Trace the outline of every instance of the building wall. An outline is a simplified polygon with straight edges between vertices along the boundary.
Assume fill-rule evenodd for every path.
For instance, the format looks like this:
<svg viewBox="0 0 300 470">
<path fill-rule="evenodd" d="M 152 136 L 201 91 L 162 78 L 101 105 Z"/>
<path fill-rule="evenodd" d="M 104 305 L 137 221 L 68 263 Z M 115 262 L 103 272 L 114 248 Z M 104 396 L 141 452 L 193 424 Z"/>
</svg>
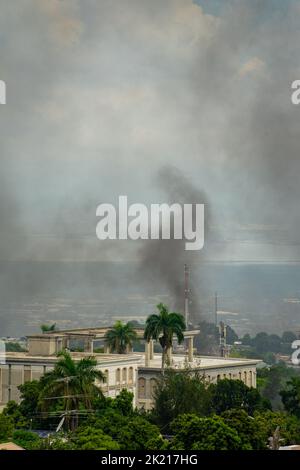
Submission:
<svg viewBox="0 0 300 470">
<path fill-rule="evenodd" d="M 102 359 L 98 367 L 106 376 L 106 382 L 98 384 L 101 388 L 105 396 L 114 397 L 118 395 L 122 389 L 126 389 L 130 391 L 134 394 L 134 402 L 137 407 L 148 410 L 152 408 L 153 404 L 152 397 L 158 375 L 160 375 L 160 369 L 153 369 L 141 366 L 139 358 L 132 360 L 108 361 L 105 363 Z M 54 366 L 54 361 L 45 359 L 44 363 L 34 364 L 27 360 L 25 363 L 8 362 L 0 366 L 0 406 L 5 404 L 10 400 L 20 401 L 20 394 L 18 390 L 19 385 L 31 380 L 38 380 L 46 372 L 51 370 Z M 216 383 L 218 380 L 226 378 L 237 380 L 241 380 L 249 387 L 256 387 L 256 369 L 255 365 L 238 365 L 240 366 L 221 367 L 202 369 L 199 370 L 204 376 L 209 383 Z"/>
<path fill-rule="evenodd" d="M 44 338 L 40 337 L 36 338 L 28 338 L 28 350 L 30 355 L 37 356 L 49 356 L 53 355 L 57 353 L 57 342 L 55 337 L 51 338 L 50 338 L 46 336 Z"/>
<path fill-rule="evenodd" d="M 18 365 L 6 364 L 0 366 L 0 405 L 4 404 L 11 400 L 18 402 L 20 401 L 20 393 L 17 387 L 27 381 L 35 380 L 39 380 L 42 375 L 47 371 L 51 370 L 53 366 L 21 365 L 23 364 Z"/>
<path fill-rule="evenodd" d="M 120 391 L 125 388 L 130 391 L 134 394 L 134 401 L 136 398 L 137 370 L 137 364 L 129 365 L 124 364 L 124 365 L 109 366 L 105 367 L 101 367 L 102 372 L 106 375 L 107 378 L 105 384 L 98 384 L 100 385 L 105 396 L 113 397 L 117 396 Z"/>
<path fill-rule="evenodd" d="M 225 379 L 240 380 L 248 386 L 256 388 L 256 368 L 254 364 L 253 366 L 224 367 L 220 368 L 199 370 L 200 373 L 203 373 L 203 376 L 208 383 L 216 383 L 220 380 Z M 150 410 L 153 406 L 153 394 L 157 378 L 160 374 L 160 370 L 153 370 L 145 368 L 139 368 L 138 372 L 137 389 L 137 396 L 136 403 L 138 408 L 143 408 L 146 410 Z"/>
<path fill-rule="evenodd" d="M 45 363 L 40 365 L 28 364 L 10 364 L 8 361 L 6 364 L 0 365 L 0 406 L 5 405 L 9 400 L 20 401 L 20 393 L 17 387 L 27 381 L 35 380 L 39 380 L 44 373 L 53 369 L 54 365 Z M 109 364 L 98 366 L 99 369 L 106 375 L 107 379 L 105 383 L 99 383 L 100 386 L 105 396 L 115 397 L 122 389 L 126 388 L 134 394 L 134 401 L 136 398 L 136 393 L 137 362 L 129 363 L 125 362 L 122 364 Z"/>
</svg>

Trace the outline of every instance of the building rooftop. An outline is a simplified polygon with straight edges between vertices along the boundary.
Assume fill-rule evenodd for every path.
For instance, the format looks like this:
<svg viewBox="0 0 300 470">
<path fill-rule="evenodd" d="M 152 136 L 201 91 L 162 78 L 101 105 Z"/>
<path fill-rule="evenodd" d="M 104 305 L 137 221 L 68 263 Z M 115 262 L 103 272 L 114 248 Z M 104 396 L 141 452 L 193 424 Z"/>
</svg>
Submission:
<svg viewBox="0 0 300 470">
<path fill-rule="evenodd" d="M 72 359 L 79 360 L 83 358 L 92 356 L 96 358 L 99 362 L 104 363 L 121 362 L 134 362 L 141 361 L 143 357 L 142 353 L 116 354 L 95 353 L 81 352 L 71 352 Z M 55 363 L 60 359 L 55 355 L 34 355 L 27 352 L 7 352 L 4 357 L 11 362 L 29 362 L 33 363 L 46 362 Z"/>
<path fill-rule="evenodd" d="M 233 367 L 243 365 L 253 365 L 262 361 L 255 359 L 227 358 L 212 356 L 194 356 L 193 362 L 187 362 L 187 355 L 173 353 L 172 358 L 172 367 L 179 370 L 184 369 L 187 365 L 192 368 L 197 369 L 205 369 L 219 367 Z M 77 352 L 71 352 L 72 358 L 80 360 L 84 357 L 94 356 L 100 363 L 134 362 L 139 364 L 139 367 L 146 367 L 144 364 L 144 353 L 140 352 L 136 352 L 125 354 L 111 354 L 99 353 Z M 28 352 L 7 352 L 5 356 L 9 362 L 18 362 L 43 363 L 47 362 L 52 363 L 57 362 L 59 358 L 54 355 L 50 356 L 36 355 L 29 354 Z M 149 362 L 148 368 L 153 369 L 157 369 L 161 368 L 161 354 L 155 354 L 153 358 Z"/>
<path fill-rule="evenodd" d="M 44 339 L 48 337 L 54 337 L 59 338 L 64 337 L 79 338 L 90 337 L 94 339 L 104 339 L 106 333 L 112 328 L 109 326 L 107 327 L 83 328 L 72 329 L 53 331 L 49 331 L 45 333 L 36 334 L 32 335 L 28 335 L 27 338 L 39 338 Z M 184 337 L 187 338 L 193 336 L 195 336 L 201 331 L 198 329 L 184 331 Z M 138 338 L 142 339 L 144 336 L 144 328 L 134 328 Z"/>
<path fill-rule="evenodd" d="M 7 442 L 5 443 L 1 443 L 0 446 L 0 450 L 14 450 L 12 451 L 19 450 L 25 450 L 25 449 L 19 446 L 12 442 Z"/>
<path fill-rule="evenodd" d="M 203 369 L 229 367 L 234 367 L 257 364 L 262 361 L 255 359 L 227 358 L 212 356 L 194 356 L 193 362 L 187 362 L 187 355 L 177 354 L 173 353 L 172 358 L 172 367 L 179 370 L 181 369 L 185 369 L 187 366 L 194 369 Z M 156 369 L 161 367 L 161 354 L 155 354 L 153 358 L 149 362 L 147 368 L 152 369 Z M 143 364 L 141 367 L 145 367 Z"/>
<path fill-rule="evenodd" d="M 79 340 L 83 343 L 84 352 L 71 352 L 71 356 L 75 359 L 79 360 L 84 357 L 93 356 L 96 358 L 99 365 L 126 363 L 136 363 L 140 368 L 155 369 L 161 369 L 161 354 L 154 353 L 154 339 L 147 342 L 143 340 L 144 334 L 144 329 L 140 328 L 135 329 L 138 337 L 144 341 L 145 352 L 133 352 L 131 347 L 128 348 L 128 353 L 124 354 L 111 353 L 105 344 L 103 353 L 95 353 L 93 347 L 93 342 L 99 340 L 105 340 L 105 335 L 111 327 L 84 328 L 50 332 L 28 336 L 28 352 L 7 352 L 5 356 L 8 363 L 21 363 L 25 364 L 29 363 L 39 365 L 55 364 L 58 360 L 57 353 L 64 349 L 70 350 L 71 346 L 70 342 L 74 339 Z M 173 351 L 169 350 L 169 357 L 172 367 L 179 370 L 188 367 L 201 370 L 226 367 L 234 367 L 259 364 L 260 360 L 209 356 L 198 356 L 194 354 L 193 340 L 200 330 L 192 329 L 184 332 L 185 341 L 187 347 L 186 352 Z"/>
</svg>

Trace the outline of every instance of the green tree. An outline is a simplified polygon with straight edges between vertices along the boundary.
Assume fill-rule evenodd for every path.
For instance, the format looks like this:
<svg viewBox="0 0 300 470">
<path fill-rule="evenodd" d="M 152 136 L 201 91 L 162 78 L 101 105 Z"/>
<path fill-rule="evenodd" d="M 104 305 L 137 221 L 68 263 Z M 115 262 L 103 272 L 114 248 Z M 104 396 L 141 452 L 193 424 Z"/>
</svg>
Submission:
<svg viewBox="0 0 300 470">
<path fill-rule="evenodd" d="M 227 344 L 231 344 L 232 345 L 236 340 L 237 342 L 239 338 L 235 331 L 229 326 L 231 325 L 227 325 L 226 330 L 226 338 Z"/>
<path fill-rule="evenodd" d="M 140 416 L 136 416 L 127 420 L 127 424 L 122 427 L 118 435 L 118 441 L 120 445 L 121 450 L 148 450 L 149 441 L 153 443 L 153 439 L 158 439 L 160 436 L 160 432 L 157 426 L 152 424 L 146 419 Z"/>
<path fill-rule="evenodd" d="M 242 344 L 247 346 L 251 346 L 252 344 L 252 340 L 249 334 L 245 334 L 242 339 Z"/>
<path fill-rule="evenodd" d="M 282 445 L 298 444 L 300 440 L 300 421 L 296 416 L 292 416 L 282 412 L 273 412 L 269 410 L 262 412 L 255 412 L 253 421 L 256 428 L 260 430 L 260 432 L 263 436 L 265 442 L 268 443 L 268 439 L 273 435 L 277 427 L 279 427 L 280 436 L 283 440 Z"/>
<path fill-rule="evenodd" d="M 174 312 L 170 313 L 166 305 L 161 303 L 156 306 L 160 314 L 154 314 L 149 316 L 146 321 L 146 325 L 144 333 L 144 338 L 147 342 L 153 339 L 159 342 L 162 348 L 162 372 L 164 375 L 164 368 L 168 351 L 172 346 L 174 334 L 176 336 L 179 344 L 181 344 L 184 340 L 184 332 L 186 327 L 184 319 L 182 315 Z"/>
<path fill-rule="evenodd" d="M 43 324 L 40 326 L 42 333 L 52 332 L 57 331 L 56 323 L 55 323 L 51 325 Z"/>
<path fill-rule="evenodd" d="M 277 335 L 273 334 L 269 335 L 268 334 L 264 332 L 260 332 L 251 340 L 251 344 L 256 352 L 259 354 L 263 354 L 268 352 L 272 352 L 277 353 L 281 351 L 281 338 Z"/>
<path fill-rule="evenodd" d="M 13 423 L 11 419 L 7 416 L 2 413 L 0 413 L 0 442 L 5 442 L 11 439 L 13 432 Z"/>
<path fill-rule="evenodd" d="M 128 347 L 132 347 L 133 343 L 137 340 L 137 335 L 131 323 L 129 322 L 125 324 L 121 321 L 117 321 L 111 329 L 106 332 L 105 337 L 105 343 L 109 346 L 111 351 L 120 354 L 126 353 Z"/>
<path fill-rule="evenodd" d="M 66 436 L 61 434 L 55 434 L 57 435 L 53 435 L 46 437 L 48 438 L 41 439 L 39 450 L 75 450 L 76 448 L 75 444 Z"/>
<path fill-rule="evenodd" d="M 300 418 L 300 377 L 294 377 L 287 382 L 287 386 L 285 390 L 280 391 L 280 393 L 284 407 L 288 412 Z"/>
<path fill-rule="evenodd" d="M 28 381 L 23 384 L 18 386 L 20 393 L 20 397 L 21 403 L 20 401 L 19 409 L 21 413 L 25 418 L 32 419 L 36 413 L 38 409 L 40 396 L 42 389 L 42 381 L 32 380 L 34 381 Z"/>
<path fill-rule="evenodd" d="M 263 355 L 263 360 L 266 364 L 271 365 L 275 365 L 276 363 L 276 357 L 273 352 L 268 352 Z"/>
<path fill-rule="evenodd" d="M 298 338 L 297 337 L 293 332 L 289 331 L 285 331 L 282 335 L 282 339 L 281 337 L 283 343 L 288 343 L 291 347 L 291 343 L 295 340 Z"/>
<path fill-rule="evenodd" d="M 258 388 L 262 395 L 271 401 L 273 401 L 277 396 L 281 388 L 282 382 L 282 372 L 281 368 L 277 366 L 274 366 L 269 368 L 265 368 L 258 371 L 258 379 L 263 379 L 262 382 L 258 381 L 259 385 L 260 384 Z"/>
<path fill-rule="evenodd" d="M 7 416 L 11 420 L 13 424 L 15 429 L 21 429 L 26 428 L 29 426 L 29 422 L 27 418 L 22 414 L 20 407 L 15 401 L 9 401 L 3 411 L 3 415 Z"/>
<path fill-rule="evenodd" d="M 131 415 L 125 416 L 118 411 L 113 402 L 116 400 L 112 400 L 109 407 L 100 411 L 100 414 L 91 416 L 87 423 L 87 425 L 95 429 L 100 429 L 120 445 L 121 450 L 148 450 L 148 442 L 152 441 L 153 446 L 153 439 L 159 439 L 160 435 L 160 432 L 158 427 L 150 422 L 146 417 L 138 415 L 137 412 Z"/>
<path fill-rule="evenodd" d="M 171 449 L 178 450 L 234 450 L 243 449 L 242 443 L 236 431 L 228 426 L 221 417 L 216 416 L 205 418 L 201 418 L 193 414 L 184 414 L 186 415 L 181 415 L 173 421 L 171 427 L 174 433 L 174 437 L 171 442 Z"/>
<path fill-rule="evenodd" d="M 285 389 L 288 381 L 293 377 L 299 377 L 299 373 L 298 369 L 289 367 L 284 363 L 282 362 L 269 367 L 258 369 L 257 374 L 257 379 L 258 389 L 262 396 L 269 400 L 270 400 L 273 410 L 279 410 L 283 408 L 282 399 L 281 401 L 280 391 Z"/>
<path fill-rule="evenodd" d="M 166 433 L 170 424 L 179 414 L 194 413 L 201 416 L 207 416 L 211 411 L 211 390 L 207 385 L 202 375 L 197 372 L 188 369 L 183 371 L 176 371 L 169 368 L 161 378 L 157 380 L 157 384 L 154 390 L 153 398 L 154 400 L 154 408 L 152 412 L 153 419 L 163 428 Z"/>
<path fill-rule="evenodd" d="M 285 331 L 282 335 L 281 342 L 282 340 L 281 347 L 281 352 L 284 354 L 290 355 L 292 351 L 292 344 L 297 338 L 296 334 L 290 331 Z"/>
<path fill-rule="evenodd" d="M 49 404 L 59 400 L 63 402 L 63 408 L 67 413 L 71 410 L 77 410 L 82 406 L 86 409 L 90 409 L 94 398 L 103 394 L 100 389 L 95 383 L 96 380 L 103 381 L 104 377 L 103 373 L 97 369 L 97 362 L 95 358 L 91 357 L 87 357 L 77 361 L 73 360 L 69 352 L 65 351 L 61 351 L 58 355 L 59 359 L 52 371 L 44 375 L 41 381 L 42 385 L 42 393 L 39 398 L 42 403 L 42 408 L 47 409 Z"/>
<path fill-rule="evenodd" d="M 6 352 L 25 352 L 26 350 L 17 342 L 6 342 L 5 345 Z"/>
<path fill-rule="evenodd" d="M 118 412 L 124 416 L 128 416 L 132 415 L 134 411 L 133 406 L 133 402 L 134 394 L 125 389 L 122 389 L 121 391 L 112 402 L 112 407 L 118 411 Z"/>
<path fill-rule="evenodd" d="M 252 343 L 258 353 L 264 353 L 269 351 L 268 340 L 268 334 L 264 332 L 260 332 L 253 338 Z"/>
<path fill-rule="evenodd" d="M 224 412 L 221 416 L 226 424 L 237 432 L 241 441 L 243 449 L 254 450 L 262 450 L 267 448 L 266 445 L 267 442 L 263 426 L 258 426 L 258 423 L 251 417 L 242 409 L 232 409 Z"/>
<path fill-rule="evenodd" d="M 104 433 L 110 435 L 114 440 L 118 440 L 119 433 L 122 428 L 127 425 L 129 418 L 123 415 L 117 410 L 113 406 L 113 400 L 109 400 L 109 406 L 108 406 L 99 410 L 87 420 L 86 425 L 96 428 L 102 429 Z"/>
<path fill-rule="evenodd" d="M 161 436 L 155 436 L 157 437 L 150 438 L 148 442 L 147 443 L 147 449 L 145 450 L 168 450 L 169 446 L 169 445 L 168 441 Z"/>
<path fill-rule="evenodd" d="M 281 351 L 281 339 L 278 335 L 274 334 L 270 334 L 268 338 L 268 342 L 267 346 L 268 348 L 267 352 L 271 351 L 272 352 L 277 353 Z"/>
<path fill-rule="evenodd" d="M 79 428 L 74 435 L 71 435 L 71 441 L 73 444 L 75 449 L 82 450 L 119 450 L 120 448 L 119 444 L 106 434 L 100 429 L 96 429 L 89 426 L 90 427 Z"/>
<path fill-rule="evenodd" d="M 212 390 L 212 404 L 217 414 L 220 414 L 227 410 L 234 408 L 243 408 L 248 414 L 252 415 L 255 410 L 270 408 L 269 403 L 265 400 L 263 400 L 257 389 L 247 387 L 242 381 L 238 380 L 223 379 L 216 384 L 211 384 L 210 386 Z"/>
<path fill-rule="evenodd" d="M 36 434 L 32 432 L 23 430 L 16 430 L 13 434 L 13 435 L 12 439 L 14 443 L 27 450 L 35 450 L 39 449 L 41 445 L 41 441 L 40 437 Z"/>
</svg>

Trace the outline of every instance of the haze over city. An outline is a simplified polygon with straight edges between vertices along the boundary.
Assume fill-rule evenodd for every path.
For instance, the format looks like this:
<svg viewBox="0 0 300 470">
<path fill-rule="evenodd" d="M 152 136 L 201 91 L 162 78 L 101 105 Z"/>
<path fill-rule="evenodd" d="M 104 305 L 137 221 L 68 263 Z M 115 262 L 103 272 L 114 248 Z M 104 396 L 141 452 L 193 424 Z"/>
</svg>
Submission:
<svg viewBox="0 0 300 470">
<path fill-rule="evenodd" d="M 180 309 L 183 304 L 183 263 L 191 264 L 192 308 L 195 320 L 213 316 L 213 295 L 218 290 L 224 311 L 238 313 L 235 326 L 243 332 L 261 329 L 281 331 L 290 325 L 299 326 L 300 270 L 299 232 L 298 136 L 299 108 L 291 103 L 291 83 L 300 76 L 297 50 L 299 42 L 299 3 L 292 0 L 281 1 L 129 0 L 102 1 L 52 0 L 29 0 L 25 3 L 0 1 L 1 60 L 0 77 L 7 85 L 7 103 L 0 106 L 1 154 L 0 197 L 0 329 L 3 335 L 22 335 L 35 328 L 46 318 L 81 326 L 115 314 L 147 316 L 161 296 Z M 206 208 L 206 233 L 204 249 L 198 253 L 185 253 L 181 243 L 146 241 L 99 241 L 96 236 L 96 209 L 99 203 L 116 203 L 120 194 L 126 194 L 130 203 L 204 203 Z"/>
</svg>

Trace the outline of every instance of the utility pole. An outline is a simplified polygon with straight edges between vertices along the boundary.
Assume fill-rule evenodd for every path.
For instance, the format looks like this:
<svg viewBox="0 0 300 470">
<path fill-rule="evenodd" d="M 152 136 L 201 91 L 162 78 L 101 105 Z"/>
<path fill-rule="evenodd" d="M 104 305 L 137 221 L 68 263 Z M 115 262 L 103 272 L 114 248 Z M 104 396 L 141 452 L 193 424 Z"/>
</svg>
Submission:
<svg viewBox="0 0 300 470">
<path fill-rule="evenodd" d="M 187 264 L 185 264 L 184 267 L 184 314 L 186 327 L 188 330 L 189 316 L 189 292 L 190 294 L 189 285 L 189 268 Z"/>
<path fill-rule="evenodd" d="M 215 292 L 214 305 L 215 324 L 215 326 L 218 326 L 218 296 L 217 292 Z"/>
<path fill-rule="evenodd" d="M 227 351 L 226 336 L 226 331 L 227 327 L 222 320 L 219 325 L 219 339 L 220 353 L 221 357 L 227 357 L 228 349 Z"/>
</svg>

